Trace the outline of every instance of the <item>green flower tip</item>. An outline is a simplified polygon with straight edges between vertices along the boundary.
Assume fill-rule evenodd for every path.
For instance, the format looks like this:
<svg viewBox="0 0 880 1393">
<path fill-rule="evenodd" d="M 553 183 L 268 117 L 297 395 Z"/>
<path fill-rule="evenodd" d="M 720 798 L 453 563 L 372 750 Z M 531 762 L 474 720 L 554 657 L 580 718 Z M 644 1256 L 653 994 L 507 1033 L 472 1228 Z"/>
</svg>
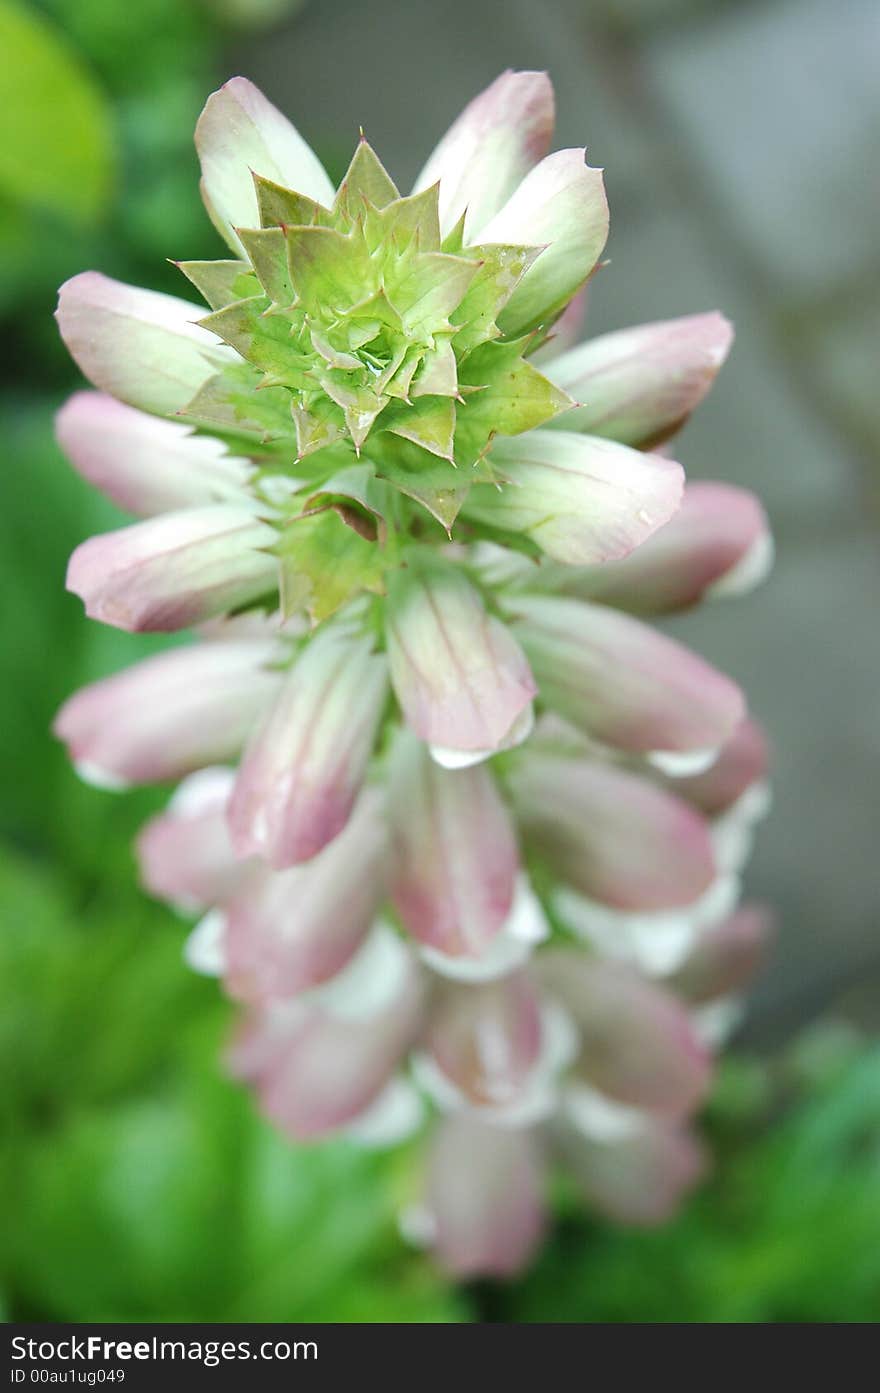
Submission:
<svg viewBox="0 0 880 1393">
<path fill-rule="evenodd" d="M 715 320 L 676 327 L 650 326 L 637 354 L 609 342 L 558 356 L 571 332 L 573 303 L 598 264 L 607 235 L 608 211 L 600 171 L 589 166 L 581 148 L 550 152 L 553 91 L 542 73 L 505 73 L 470 103 L 429 157 L 411 192 L 403 195 L 363 135 L 338 189 L 292 124 L 248 81 L 235 77 L 209 98 L 195 130 L 206 210 L 229 248 L 224 259 L 176 263 L 209 307 L 125 285 L 88 271 L 62 286 L 57 317 L 64 341 L 94 387 L 130 407 L 187 427 L 202 472 L 219 451 L 234 479 L 213 472 L 205 501 L 240 504 L 241 516 L 202 518 L 191 544 L 221 555 L 231 533 L 249 553 L 239 599 L 327 617 L 361 591 L 384 593 L 391 573 L 407 563 L 413 548 L 443 546 L 454 529 L 456 543 L 492 542 L 573 566 L 620 559 L 669 519 L 681 501 L 682 471 L 675 462 L 631 448 L 667 437 L 707 388 L 724 352 Z M 213 594 L 165 613 L 133 600 L 123 617 L 129 624 L 163 624 L 220 602 Z M 145 497 L 179 499 L 181 483 L 145 484 Z M 256 560 L 251 555 L 254 516 L 261 521 Z M 203 497 L 194 481 L 185 498 Z"/>
<path fill-rule="evenodd" d="M 203 424 L 236 422 L 262 428 L 263 443 L 279 446 L 294 436 L 296 461 L 331 447 L 359 457 L 364 449 L 380 467 L 392 463 L 413 472 L 425 455 L 491 479 L 486 453 L 498 429 L 512 435 L 543 424 L 573 403 L 522 356 L 536 340 L 535 332 L 510 341 L 498 329 L 498 316 L 543 248 L 500 244 L 463 246 L 461 220 L 445 238 L 441 236 L 438 184 L 403 198 L 370 145 L 362 137 L 330 208 L 259 174 L 253 175 L 260 227 L 234 229 L 248 260 L 177 264 L 213 308 L 200 323 L 229 345 L 255 371 L 251 386 L 266 394 L 259 419 L 243 400 L 241 377 L 222 373 L 211 379 L 182 413 Z"/>
</svg>

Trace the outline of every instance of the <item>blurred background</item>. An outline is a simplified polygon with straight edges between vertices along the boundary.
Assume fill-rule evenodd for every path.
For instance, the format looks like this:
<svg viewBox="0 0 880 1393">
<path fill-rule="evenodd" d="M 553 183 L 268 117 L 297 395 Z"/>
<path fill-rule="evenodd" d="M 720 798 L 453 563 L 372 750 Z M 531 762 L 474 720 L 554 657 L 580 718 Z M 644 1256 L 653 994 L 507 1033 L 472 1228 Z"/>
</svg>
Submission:
<svg viewBox="0 0 880 1393">
<path fill-rule="evenodd" d="M 880 5 L 871 0 L 202 0 L 0 0 L 0 408 L 3 505 L 0 516 L 4 677 L 0 687 L 0 906 L 0 1301 L 7 1320 L 554 1321 L 874 1321 L 880 1314 L 880 934 L 878 907 L 880 404 L 880 171 Z M 217 1064 L 229 1019 L 215 989 L 181 964 L 182 923 L 137 891 L 129 842 L 161 793 L 103 794 L 80 785 L 47 730 L 57 706 L 76 686 L 129 664 L 157 644 L 91 625 L 62 586 L 67 555 L 79 541 L 122 520 L 68 469 L 53 441 L 52 414 L 76 380 L 50 318 L 59 282 L 85 268 L 177 293 L 179 277 L 165 260 L 223 255 L 199 202 L 191 131 L 207 93 L 236 71 L 252 77 L 292 118 L 337 176 L 345 169 L 360 123 L 403 188 L 462 105 L 506 66 L 549 69 L 558 93 L 558 146 L 588 143 L 590 163 L 605 166 L 612 213 L 610 264 L 592 283 L 588 332 L 717 307 L 735 320 L 739 340 L 713 394 L 681 439 L 680 456 L 691 474 L 739 482 L 761 493 L 780 548 L 775 576 L 755 597 L 679 620 L 675 628 L 745 686 L 775 745 L 775 808 L 747 877 L 751 894 L 776 906 L 779 940 L 706 1115 L 716 1173 L 678 1221 L 655 1234 L 618 1231 L 566 1211 L 538 1267 L 520 1283 L 451 1288 L 396 1234 L 394 1208 L 411 1188 L 414 1157 L 365 1155 L 343 1144 L 294 1150 L 262 1124 Z"/>
</svg>

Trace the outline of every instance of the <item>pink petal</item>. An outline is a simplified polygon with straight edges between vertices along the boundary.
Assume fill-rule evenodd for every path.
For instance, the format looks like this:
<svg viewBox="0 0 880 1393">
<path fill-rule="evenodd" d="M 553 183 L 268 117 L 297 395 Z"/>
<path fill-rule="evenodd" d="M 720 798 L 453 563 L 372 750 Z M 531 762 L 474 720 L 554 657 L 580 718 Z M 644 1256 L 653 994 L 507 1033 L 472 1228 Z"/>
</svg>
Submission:
<svg viewBox="0 0 880 1393">
<path fill-rule="evenodd" d="M 744 699 L 735 684 L 679 644 L 634 619 L 607 608 L 570 599 L 523 595 L 513 598 L 506 608 L 516 619 L 512 629 L 522 643 L 537 680 L 543 701 L 593 739 L 633 752 L 705 750 L 721 746 L 744 714 Z"/>
<path fill-rule="evenodd" d="M 578 1071 L 595 1089 L 620 1103 L 675 1117 L 691 1112 L 703 1098 L 710 1082 L 711 1062 L 683 1006 L 668 991 L 647 980 L 627 964 L 589 957 L 577 949 L 550 949 L 541 957 L 539 967 L 545 987 L 558 997 L 580 1031 L 582 1044 Z"/>
<path fill-rule="evenodd" d="M 584 149 L 566 149 L 547 156 L 525 178 L 506 203 L 480 232 L 480 242 L 544 247 L 542 253 L 524 275 L 499 317 L 499 326 L 510 338 L 527 332 L 542 324 L 550 324 L 593 272 L 608 236 L 608 209 L 601 170 L 586 166 Z"/>
<path fill-rule="evenodd" d="M 699 603 L 712 586 L 740 567 L 744 559 L 771 544 L 766 516 L 758 500 L 747 491 L 722 483 L 698 482 L 686 484 L 680 510 L 631 555 L 603 566 L 568 572 L 553 578 L 554 587 L 586 599 L 594 599 L 643 615 L 665 614 Z"/>
<path fill-rule="evenodd" d="M 231 352 L 218 344 L 216 338 L 194 322 L 204 317 L 204 308 L 173 296 L 126 285 L 95 272 L 86 272 L 69 279 L 60 289 L 56 317 L 62 339 L 82 372 L 96 387 L 133 406 L 158 415 L 174 415 L 182 410 Z"/>
<path fill-rule="evenodd" d="M 249 461 L 229 456 L 224 445 L 211 437 L 194 435 L 189 428 L 176 422 L 163 421 L 96 392 L 77 392 L 68 400 L 55 419 L 58 442 L 77 471 L 121 508 L 143 517 L 209 503 L 241 501 L 253 468 Z"/>
<path fill-rule="evenodd" d="M 418 976 L 411 970 L 392 1004 L 368 1019 L 344 1019 L 317 1005 L 287 1003 L 253 1013 L 244 1024 L 231 1050 L 230 1064 L 234 1073 L 254 1084 L 264 1111 L 276 1125 L 299 1140 L 315 1139 L 343 1127 L 368 1108 L 388 1084 L 419 1029 L 421 988 Z"/>
<path fill-rule="evenodd" d="M 652 1122 L 630 1135 L 605 1142 L 576 1137 L 568 1138 L 563 1151 L 567 1164 L 584 1194 L 599 1212 L 615 1223 L 644 1227 L 657 1226 L 672 1217 L 682 1200 L 704 1177 L 707 1167 L 705 1150 L 691 1131 L 662 1122 Z"/>
<path fill-rule="evenodd" d="M 472 1103 L 503 1107 L 519 1099 L 540 1056 L 542 1040 L 539 997 L 527 973 L 517 971 L 505 977 L 481 984 L 437 983 L 432 1000 L 426 1041 L 427 1047 L 441 1071 Z"/>
<path fill-rule="evenodd" d="M 384 871 L 387 843 L 381 800 L 370 789 L 363 794 L 345 829 L 318 855 L 305 864 L 277 873 L 266 873 L 259 883 L 248 883 L 226 908 L 227 986 L 233 997 L 260 1004 L 297 994 L 331 978 L 345 966 L 363 942 L 372 925 L 385 893 Z"/>
<path fill-rule="evenodd" d="M 254 173 L 266 177 L 329 207 L 335 198 L 333 186 L 317 157 L 285 116 L 247 79 L 239 76 L 231 79 L 209 97 L 196 126 L 195 141 L 202 169 L 201 189 L 205 205 L 218 230 L 236 254 L 242 256 L 244 248 L 234 229 L 241 227 L 252 229 L 260 227 L 253 178 Z"/>
<path fill-rule="evenodd" d="M 485 765 L 453 772 L 440 768 L 416 739 L 405 734 L 396 742 L 390 770 L 389 811 L 392 854 L 391 896 L 407 930 L 419 941 L 450 956 L 481 955 L 502 928 L 513 904 L 519 858 L 511 818 Z"/>
<path fill-rule="evenodd" d="M 765 778 L 768 771 L 769 757 L 766 739 L 762 730 L 753 719 L 744 719 L 739 724 L 722 749 L 718 757 L 707 770 L 697 775 L 675 779 L 669 782 L 675 793 L 685 798 L 708 817 L 716 817 L 734 805 L 747 790 Z"/>
<path fill-rule="evenodd" d="M 372 638 L 359 636 L 340 624 L 322 627 L 301 651 L 261 729 L 255 734 L 244 757 L 229 810 L 231 834 L 239 855 L 260 855 L 278 869 L 307 859 L 331 841 L 344 827 L 366 773 L 387 696 L 387 671 L 384 657 L 374 652 Z"/>
<path fill-rule="evenodd" d="M 526 963 L 539 944 L 549 938 L 551 932 L 542 904 L 535 893 L 525 872 L 520 871 L 517 876 L 511 909 L 501 928 L 487 948 L 477 955 L 451 956 L 437 949 L 421 945 L 420 957 L 440 976 L 457 982 L 472 983 L 491 981 L 507 975 Z"/>
<path fill-rule="evenodd" d="M 554 101 L 552 85 L 546 73 L 507 71 L 469 103 L 432 153 L 416 181 L 415 192 L 439 182 L 441 230 L 445 236 L 466 213 L 466 239 L 474 242 L 485 223 L 505 202 L 531 168 L 548 152 L 554 124 Z"/>
<path fill-rule="evenodd" d="M 552 362 L 547 374 L 581 404 L 565 416 L 564 428 L 603 436 L 643 449 L 655 447 L 677 431 L 709 390 L 732 345 L 733 329 L 727 320 L 716 312 L 638 326 L 592 339 Z"/>
<path fill-rule="evenodd" d="M 527 1131 L 491 1126 L 470 1115 L 458 1114 L 447 1117 L 437 1126 L 431 1144 L 426 1185 L 427 1205 L 436 1228 L 435 1239 L 437 1257 L 444 1268 L 457 1279 L 512 1276 L 527 1266 L 541 1240 L 545 1226 L 541 1161 L 532 1135 Z"/>
<path fill-rule="evenodd" d="M 739 991 L 749 984 L 762 965 L 773 926 L 772 914 L 763 906 L 751 905 L 740 909 L 719 924 L 703 932 L 687 959 L 668 982 L 669 986 L 689 1002 L 698 1005 Z"/>
<path fill-rule="evenodd" d="M 472 487 L 463 513 L 502 530 L 528 535 L 551 559 L 576 567 L 607 562 L 626 556 L 664 525 L 680 505 L 684 477 L 679 464 L 660 456 L 643 454 L 620 444 L 565 431 L 538 428 L 518 437 L 502 438 L 492 447 L 491 460 L 503 482 L 501 489 L 482 483 Z"/>
<path fill-rule="evenodd" d="M 266 642 L 231 641 L 178 648 L 148 659 L 120 673 L 83 688 L 66 702 L 55 719 L 53 732 L 67 744 L 72 759 L 93 781 L 109 784 L 149 783 L 178 778 L 196 769 L 232 758 L 238 753 L 249 732 L 278 689 L 281 677 L 267 666 L 278 658 L 277 645 Z"/>
<path fill-rule="evenodd" d="M 277 561 L 266 552 L 278 541 L 276 531 L 247 508 L 219 504 L 166 514 L 86 541 L 71 556 L 67 574 L 67 588 L 83 600 L 88 616 L 127 631 L 171 631 L 191 626 L 223 612 L 243 606 L 277 590 Z"/>
<path fill-rule="evenodd" d="M 462 573 L 451 565 L 425 564 L 398 571 L 389 577 L 386 613 L 387 644 L 392 683 L 408 723 L 421 738 L 430 744 L 457 750 L 487 751 L 499 747 L 537 691 L 525 658 L 506 627 L 486 613 L 481 598 Z"/>
<path fill-rule="evenodd" d="M 567 758 L 529 752 L 518 758 L 509 775 L 518 820 L 529 842 L 559 876 L 587 896 L 622 910 L 661 910 L 694 902 L 711 885 L 716 872 L 708 826 L 687 804 L 637 776 L 584 758 Z"/>
<path fill-rule="evenodd" d="M 223 902 L 234 893 L 250 870 L 248 863 L 237 860 L 228 835 L 225 812 L 233 780 L 233 771 L 226 768 L 208 768 L 190 776 L 181 785 L 165 812 L 149 820 L 139 834 L 136 847 L 142 885 L 153 895 L 187 909 L 205 908 Z"/>
</svg>

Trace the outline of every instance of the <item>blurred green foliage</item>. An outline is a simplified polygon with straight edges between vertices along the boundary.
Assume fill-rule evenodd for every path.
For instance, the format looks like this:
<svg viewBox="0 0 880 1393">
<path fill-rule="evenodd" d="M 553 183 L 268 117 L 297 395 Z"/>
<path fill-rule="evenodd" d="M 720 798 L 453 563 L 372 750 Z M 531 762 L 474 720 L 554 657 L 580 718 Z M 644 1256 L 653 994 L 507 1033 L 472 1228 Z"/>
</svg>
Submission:
<svg viewBox="0 0 880 1393">
<path fill-rule="evenodd" d="M 5 55 L 0 70 L 0 108 L 6 128 L 0 141 L 0 188 L 11 201 L 41 210 L 49 209 L 74 222 L 91 222 L 102 210 L 109 194 L 114 160 L 111 115 L 106 99 L 72 46 L 50 25 L 14 0 L 0 0 L 0 51 Z"/>
<path fill-rule="evenodd" d="M 222 4 L 184 0 L 45 0 L 38 6 L 0 0 L 0 45 L 5 53 L 0 92 L 0 341 L 8 347 L 0 389 L 3 486 L 0 544 L 5 680 L 1 683 L 0 882 L 0 1303 L 12 1319 L 448 1321 L 477 1318 L 513 1321 L 869 1320 L 880 1312 L 880 1055 L 848 1046 L 793 1080 L 788 1066 L 730 1065 L 710 1119 L 719 1158 L 716 1178 L 677 1224 L 653 1235 L 613 1232 L 566 1206 L 557 1236 L 534 1272 L 518 1285 L 453 1290 L 396 1236 L 393 1200 L 408 1182 L 410 1160 L 364 1154 L 345 1144 L 294 1149 L 257 1118 L 243 1093 L 223 1077 L 220 1060 L 230 1017 L 213 984 L 194 977 L 181 963 L 182 924 L 138 892 L 130 849 L 132 833 L 163 795 L 148 790 L 115 797 L 82 787 L 48 730 L 56 708 L 76 686 L 135 660 L 157 644 L 90 625 L 64 587 L 65 558 L 80 539 L 121 520 L 68 469 L 52 439 L 53 410 L 77 377 L 57 341 L 51 317 L 57 283 L 87 266 L 159 288 L 180 289 L 167 256 L 211 256 L 219 249 L 199 203 L 191 134 L 204 95 L 221 78 Z"/>
<path fill-rule="evenodd" d="M 762 1323 L 875 1322 L 880 1314 L 880 1045 L 866 1048 L 855 1038 L 845 1042 L 823 1068 L 793 1078 L 791 1056 L 770 1068 L 742 1061 L 726 1063 L 708 1120 L 716 1157 L 714 1177 L 675 1223 L 655 1232 L 612 1231 L 569 1217 L 533 1272 L 516 1289 L 488 1294 L 490 1317 L 508 1322 L 541 1321 Z"/>
<path fill-rule="evenodd" d="M 0 1173 L 4 1212 L 2 1254 L 7 1312 L 14 1318 L 86 1320 L 255 1320 L 449 1321 L 461 1316 L 462 1306 L 419 1257 L 403 1249 L 394 1231 L 393 1188 L 381 1159 L 344 1144 L 296 1150 L 254 1117 L 246 1097 L 225 1080 L 217 1066 L 227 1022 L 213 985 L 194 978 L 180 963 L 180 928 L 130 888 L 113 884 L 112 864 L 125 859 L 123 843 L 109 843 L 110 882 L 85 892 L 80 878 L 52 873 L 44 863 L 8 852 L 0 865 L 0 900 L 6 907 L 0 957 L 3 984 Z"/>
</svg>

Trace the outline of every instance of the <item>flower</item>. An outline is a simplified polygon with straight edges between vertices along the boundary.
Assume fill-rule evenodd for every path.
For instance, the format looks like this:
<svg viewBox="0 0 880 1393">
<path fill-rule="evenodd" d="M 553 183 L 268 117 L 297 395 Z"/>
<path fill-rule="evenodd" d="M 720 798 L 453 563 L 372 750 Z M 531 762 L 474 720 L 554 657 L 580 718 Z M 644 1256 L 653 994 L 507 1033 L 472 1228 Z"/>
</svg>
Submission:
<svg viewBox="0 0 880 1393">
<path fill-rule="evenodd" d="M 148 823 L 138 843 L 143 883 L 154 893 L 203 915 L 187 947 L 191 964 L 217 976 L 246 1010 L 229 1058 L 233 1072 L 255 1089 L 267 1116 L 298 1142 L 342 1131 L 369 1145 L 389 1146 L 422 1127 L 429 1109 L 441 1118 L 428 1132 L 423 1186 L 416 1205 L 441 1261 L 457 1275 L 504 1273 L 524 1264 L 544 1228 L 543 1174 L 551 1163 L 567 1167 L 595 1209 L 622 1223 L 653 1224 L 665 1218 L 706 1169 L 703 1150 L 687 1122 L 706 1094 L 714 1052 L 737 1019 L 737 998 L 759 966 L 772 928 L 765 910 L 738 906 L 740 863 L 725 856 L 732 819 L 752 825 L 762 810 L 766 760 L 759 731 L 744 722 L 708 771 L 674 782 L 647 761 L 626 769 L 636 802 L 662 808 L 667 818 L 636 823 L 628 848 L 594 833 L 595 806 L 584 810 L 581 834 L 594 898 L 585 896 L 572 864 L 558 865 L 553 844 L 533 839 L 534 810 L 503 796 L 535 767 L 558 759 L 558 781 L 570 777 L 574 761 L 560 752 L 574 733 L 540 727 L 530 745 L 511 757 L 509 778 L 493 779 L 485 764 L 463 771 L 443 770 L 412 735 L 402 734 L 388 788 L 388 816 L 370 791 L 341 835 L 307 864 L 281 872 L 235 855 L 223 809 L 233 785 L 231 770 L 204 771 L 186 780 L 167 811 Z M 646 855 L 674 860 L 659 893 L 652 883 L 639 912 L 618 907 Z M 693 847 L 681 853 L 678 820 L 688 820 Z M 523 864 L 547 890 L 537 898 Z M 609 800 L 605 816 L 615 820 L 620 809 Z"/>
<path fill-rule="evenodd" d="M 66 345 L 97 391 L 77 393 L 58 415 L 58 437 L 77 470 L 140 520 L 80 545 L 67 576 L 90 616 L 126 630 L 193 630 L 193 640 L 72 695 L 54 725 L 84 777 L 104 787 L 182 780 L 167 809 L 144 827 L 137 847 L 144 888 L 199 920 L 184 950 L 192 967 L 218 975 L 243 1015 L 229 1061 L 277 1124 L 299 1141 L 343 1131 L 367 1145 L 390 1145 L 436 1116 L 410 1220 L 458 1275 L 513 1272 L 528 1259 L 544 1228 L 543 1175 L 559 1159 L 594 1206 L 622 1222 L 658 1222 L 700 1175 L 704 1158 L 688 1122 L 708 1089 L 712 1060 L 769 934 L 764 911 L 737 907 L 754 824 L 766 808 L 766 748 L 738 687 L 648 621 L 757 583 L 773 558 L 766 517 L 752 496 L 722 483 L 689 483 L 663 449 L 707 391 L 730 346 L 731 328 L 717 313 L 643 326 L 572 346 L 578 311 L 608 234 L 602 178 L 577 149 L 550 153 L 553 93 L 545 74 L 507 72 L 465 109 L 404 196 L 363 137 L 338 188 L 289 122 L 245 79 L 235 78 L 209 99 L 195 132 L 206 208 L 233 256 L 178 264 L 208 308 L 85 273 L 62 286 L 57 319 Z"/>
</svg>

